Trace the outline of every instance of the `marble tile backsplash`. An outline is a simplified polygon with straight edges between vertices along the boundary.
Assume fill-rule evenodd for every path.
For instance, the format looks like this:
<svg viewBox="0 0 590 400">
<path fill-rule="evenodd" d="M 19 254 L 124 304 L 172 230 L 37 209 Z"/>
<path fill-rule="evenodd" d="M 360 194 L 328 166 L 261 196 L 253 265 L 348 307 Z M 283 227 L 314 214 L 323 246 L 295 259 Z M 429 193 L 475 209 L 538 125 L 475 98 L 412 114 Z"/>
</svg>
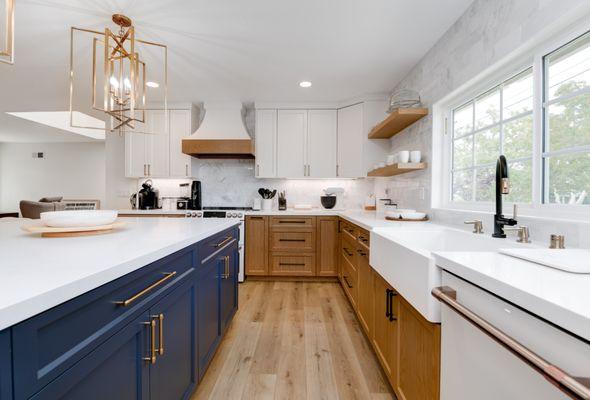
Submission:
<svg viewBox="0 0 590 400">
<path fill-rule="evenodd" d="M 259 179 L 254 177 L 254 162 L 250 160 L 200 160 L 197 179 L 201 181 L 203 200 L 203 206 L 252 206 L 253 198 L 260 197 L 257 192 L 260 187 L 268 188 L 286 192 L 288 207 L 297 204 L 309 204 L 315 207 L 320 207 L 320 197 L 323 193 L 323 189 L 329 187 L 342 187 L 345 191 L 344 200 L 346 209 L 357 209 L 362 207 L 366 198 L 369 193 L 374 193 L 374 184 L 372 180 L 366 179 L 335 179 L 331 180 L 299 179 Z M 191 180 L 165 179 L 153 179 L 154 184 L 160 191 L 160 197 L 177 197 L 179 193 L 179 184 Z M 275 197 L 275 208 L 277 206 Z"/>
</svg>

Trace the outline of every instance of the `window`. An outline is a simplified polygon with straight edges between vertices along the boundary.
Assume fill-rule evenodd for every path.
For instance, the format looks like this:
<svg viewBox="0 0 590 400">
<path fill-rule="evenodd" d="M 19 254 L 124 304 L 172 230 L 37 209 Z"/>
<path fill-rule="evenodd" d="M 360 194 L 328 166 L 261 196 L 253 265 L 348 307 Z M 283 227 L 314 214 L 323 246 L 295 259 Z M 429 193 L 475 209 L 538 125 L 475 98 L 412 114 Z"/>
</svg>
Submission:
<svg viewBox="0 0 590 400">
<path fill-rule="evenodd" d="M 590 204 L 588 194 L 590 190 L 590 33 L 570 43 L 544 57 L 544 72 L 545 70 L 543 111 L 544 117 L 543 171 L 544 178 L 543 189 L 543 199 L 545 203 L 572 204 Z"/>
<path fill-rule="evenodd" d="M 441 203 L 450 207 L 491 211 L 490 203 L 494 201 L 496 160 L 501 153 L 508 159 L 511 190 L 506 202 L 522 203 L 525 208 L 538 209 L 537 215 L 546 215 L 548 209 L 563 214 L 588 215 L 586 205 L 590 205 L 590 31 L 576 38 L 554 43 L 552 47 L 533 50 L 520 58 L 520 72 L 500 75 L 496 72 L 497 80 L 489 80 L 485 90 L 472 91 L 472 95 L 454 99 L 442 105 L 447 122 L 446 129 L 451 133 L 439 141 L 435 140 L 436 146 L 443 143 L 441 179 Z"/>
<path fill-rule="evenodd" d="M 492 201 L 494 197 L 495 167 L 499 154 L 505 154 L 510 163 L 511 180 L 515 183 L 509 199 L 515 202 L 531 203 L 532 194 L 533 82 L 532 67 L 528 69 L 453 110 L 452 115 L 453 136 L 452 145 L 452 181 L 451 199 L 455 202 L 474 202 Z"/>
</svg>

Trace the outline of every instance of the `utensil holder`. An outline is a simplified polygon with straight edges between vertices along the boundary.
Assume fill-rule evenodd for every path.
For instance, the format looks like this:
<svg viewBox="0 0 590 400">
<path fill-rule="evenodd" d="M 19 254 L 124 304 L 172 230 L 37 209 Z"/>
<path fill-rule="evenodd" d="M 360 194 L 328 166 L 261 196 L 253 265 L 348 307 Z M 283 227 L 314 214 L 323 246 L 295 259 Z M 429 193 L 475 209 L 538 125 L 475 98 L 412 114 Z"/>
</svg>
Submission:
<svg viewBox="0 0 590 400">
<path fill-rule="evenodd" d="M 278 208 L 280 211 L 284 211 L 287 210 L 287 202 L 286 198 L 281 199 L 280 197 L 278 200 Z"/>
<path fill-rule="evenodd" d="M 262 199 L 262 210 L 267 211 L 273 210 L 272 209 L 273 199 Z"/>
</svg>

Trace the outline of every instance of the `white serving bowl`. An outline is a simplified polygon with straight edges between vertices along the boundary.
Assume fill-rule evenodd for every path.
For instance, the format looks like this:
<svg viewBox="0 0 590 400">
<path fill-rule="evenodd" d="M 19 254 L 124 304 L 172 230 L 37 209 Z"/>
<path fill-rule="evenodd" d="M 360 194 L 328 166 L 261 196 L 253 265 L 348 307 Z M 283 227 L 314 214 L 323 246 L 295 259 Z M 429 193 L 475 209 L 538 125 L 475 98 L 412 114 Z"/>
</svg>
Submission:
<svg viewBox="0 0 590 400">
<path fill-rule="evenodd" d="M 115 210 L 73 210 L 71 211 L 60 211 L 44 212 L 40 214 L 41 221 L 45 226 L 52 227 L 61 227 L 65 228 L 74 227 L 87 227 L 108 225 L 114 223 L 119 213 Z"/>
<path fill-rule="evenodd" d="M 424 219 L 426 216 L 426 214 L 421 212 L 402 212 L 401 214 L 401 218 L 404 219 L 415 220 Z"/>
<path fill-rule="evenodd" d="M 392 210 L 387 210 L 386 213 L 386 217 L 391 218 L 397 219 L 401 218 L 402 214 L 405 213 L 411 213 L 416 212 L 416 210 L 410 209 L 394 209 Z"/>
</svg>

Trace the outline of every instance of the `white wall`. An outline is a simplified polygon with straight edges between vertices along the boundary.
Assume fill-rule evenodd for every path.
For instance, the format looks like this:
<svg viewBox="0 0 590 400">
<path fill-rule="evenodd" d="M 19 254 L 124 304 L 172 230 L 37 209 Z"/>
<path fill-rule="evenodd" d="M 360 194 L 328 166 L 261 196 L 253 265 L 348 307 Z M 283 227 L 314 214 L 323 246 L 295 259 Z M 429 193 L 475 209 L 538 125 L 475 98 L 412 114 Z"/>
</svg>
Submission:
<svg viewBox="0 0 590 400">
<path fill-rule="evenodd" d="M 38 200 L 42 197 L 49 196 L 61 196 L 72 199 L 98 199 L 104 202 L 105 198 L 105 146 L 103 142 L 94 143 L 0 143 L 0 211 L 18 211 L 20 200 Z M 33 152 L 43 152 L 45 157 L 40 159 L 31 157 Z"/>
<path fill-rule="evenodd" d="M 590 2 L 584 0 L 475 0 L 461 18 L 456 22 L 411 71 L 394 89 L 408 88 L 419 92 L 424 106 L 430 108 L 430 115 L 424 118 L 391 139 L 392 152 L 403 150 L 421 150 L 427 163 L 432 162 L 432 142 L 433 128 L 432 105 L 476 77 L 485 70 L 534 40 L 540 32 L 554 30 L 556 26 L 563 25 L 565 20 L 572 21 L 588 13 Z M 378 179 L 375 188 L 378 195 L 383 195 L 387 188 L 393 199 L 399 201 L 402 205 L 428 210 L 431 206 L 431 169 L 386 179 Z M 546 224 L 540 230 L 540 223 L 533 220 L 528 220 L 536 229 L 532 229 L 533 238 L 545 240 Z M 438 216 L 448 222 L 462 223 L 466 216 L 453 213 L 453 217 L 437 212 Z M 550 228 L 554 231 L 569 231 L 573 230 L 571 221 L 563 224 L 553 223 Z M 491 209 L 489 214 L 484 215 L 484 222 L 489 228 L 491 221 Z M 543 232 L 542 238 L 539 232 Z"/>
</svg>

